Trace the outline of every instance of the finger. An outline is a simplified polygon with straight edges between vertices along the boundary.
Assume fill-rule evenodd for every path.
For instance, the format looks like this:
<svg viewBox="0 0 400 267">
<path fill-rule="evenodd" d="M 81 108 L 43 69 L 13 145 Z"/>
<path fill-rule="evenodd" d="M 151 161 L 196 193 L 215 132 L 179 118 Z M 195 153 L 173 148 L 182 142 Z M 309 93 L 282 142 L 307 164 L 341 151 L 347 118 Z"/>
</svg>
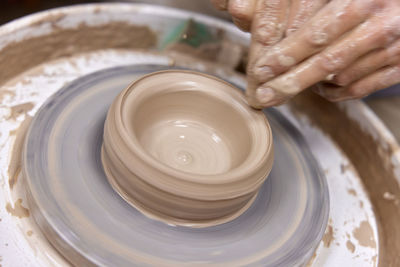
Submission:
<svg viewBox="0 0 400 267">
<path fill-rule="evenodd" d="M 314 17 L 301 27 L 298 31 L 284 39 L 256 61 L 254 73 L 256 78 L 261 82 L 265 82 L 286 71 L 295 65 L 314 54 L 322 50 L 327 46 L 331 44 L 341 36 L 363 22 L 368 16 L 371 9 L 376 6 L 377 1 L 353 0 L 355 1 L 346 1 L 345 4 L 341 1 L 333 1 L 324 6 Z M 269 70 L 270 75 L 265 75 L 266 69 Z"/>
<path fill-rule="evenodd" d="M 286 95 L 290 97 L 311 86 L 323 80 L 332 73 L 337 73 L 349 66 L 352 62 L 356 61 L 359 57 L 364 55 L 373 50 L 385 45 L 387 41 L 387 36 L 392 36 L 396 34 L 400 35 L 400 32 L 397 27 L 388 27 L 385 17 L 376 16 L 361 24 L 345 37 L 326 49 L 320 53 L 305 61 L 289 71 L 270 81 L 264 84 L 264 87 L 277 91 L 281 95 Z M 264 106 L 269 106 L 269 102 L 265 102 L 266 98 L 264 97 Z M 398 23 L 394 19 L 393 23 Z M 385 23 L 381 22 L 385 19 Z"/>
<path fill-rule="evenodd" d="M 339 101 L 362 98 L 378 90 L 383 89 L 395 84 L 400 83 L 400 64 L 394 66 L 388 66 L 377 71 L 353 83 L 347 87 L 342 87 L 338 89 L 326 88 L 320 88 L 319 94 L 331 101 L 335 102 Z"/>
<path fill-rule="evenodd" d="M 292 0 L 290 10 L 286 32 L 286 36 L 290 35 L 296 31 L 304 24 L 309 20 L 324 6 L 325 6 L 328 0 Z"/>
<path fill-rule="evenodd" d="M 248 87 L 246 91 L 248 98 L 249 104 L 255 107 L 257 103 L 255 94 L 255 90 L 259 83 L 257 80 L 253 80 L 252 77 L 253 67 L 258 58 L 264 54 L 270 46 L 278 42 L 283 37 L 286 24 L 287 12 L 289 5 L 289 0 L 258 0 L 255 7 L 254 16 L 251 27 L 252 38 L 249 52 L 249 62 L 247 70 L 248 78 Z"/>
<path fill-rule="evenodd" d="M 229 0 L 210 0 L 214 7 L 219 10 L 227 10 Z"/>
<path fill-rule="evenodd" d="M 238 27 L 244 31 L 248 31 L 250 30 L 255 8 L 256 2 L 256 0 L 230 0 L 228 6 L 228 10 L 229 12 L 232 16 L 233 21 Z"/>
<path fill-rule="evenodd" d="M 373 51 L 362 57 L 345 69 L 336 75 L 332 81 L 334 83 L 339 85 L 344 86 L 348 85 L 361 78 L 385 66 L 390 65 L 395 65 L 395 63 L 400 62 L 400 38 L 386 48 L 380 49 Z"/>
<path fill-rule="evenodd" d="M 283 36 L 285 25 L 286 27 L 287 12 L 289 5 L 289 0 L 257 0 L 256 3 L 256 8 L 255 8 L 253 24 L 251 29 L 252 37 L 252 42 L 258 43 L 264 46 L 269 46 L 274 44 L 278 42 Z"/>
</svg>

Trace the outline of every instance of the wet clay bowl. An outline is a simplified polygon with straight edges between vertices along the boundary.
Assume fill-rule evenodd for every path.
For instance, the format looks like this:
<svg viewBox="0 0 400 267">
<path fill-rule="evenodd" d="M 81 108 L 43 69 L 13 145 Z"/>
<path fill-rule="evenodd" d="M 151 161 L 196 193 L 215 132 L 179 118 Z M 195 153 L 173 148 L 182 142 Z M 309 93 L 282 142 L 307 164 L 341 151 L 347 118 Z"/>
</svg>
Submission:
<svg viewBox="0 0 400 267">
<path fill-rule="evenodd" d="M 109 109 L 104 128 L 104 138 L 102 152 L 102 162 L 107 178 L 112 186 L 126 201 L 146 215 L 171 224 L 195 227 L 204 227 L 227 222 L 239 216 L 250 206 L 271 170 L 273 161 L 273 146 L 271 129 L 264 114 L 249 107 L 241 91 L 225 81 L 197 72 L 177 70 L 167 70 L 146 75 L 133 83 L 119 94 Z"/>
</svg>

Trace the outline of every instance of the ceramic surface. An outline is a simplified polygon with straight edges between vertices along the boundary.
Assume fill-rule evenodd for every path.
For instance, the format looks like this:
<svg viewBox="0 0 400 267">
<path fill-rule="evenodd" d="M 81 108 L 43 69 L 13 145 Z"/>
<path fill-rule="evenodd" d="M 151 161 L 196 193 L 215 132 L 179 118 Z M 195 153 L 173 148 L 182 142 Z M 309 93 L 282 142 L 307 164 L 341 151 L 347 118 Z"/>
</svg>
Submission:
<svg viewBox="0 0 400 267">
<path fill-rule="evenodd" d="M 86 263 L 103 266 L 160 265 L 226 264 L 230 266 L 252 264 L 267 266 L 293 266 L 304 264 L 311 256 L 321 239 L 327 223 L 329 206 L 327 185 L 318 165 L 306 146 L 299 132 L 276 110 L 270 109 L 266 112 L 272 128 L 277 153 L 271 173 L 251 207 L 237 219 L 221 225 L 199 229 L 170 225 L 147 218 L 124 201 L 110 186 L 103 171 L 100 158 L 104 122 L 108 108 L 115 96 L 133 80 L 147 73 L 166 68 L 157 66 L 135 66 L 110 69 L 80 78 L 59 91 L 44 104 L 33 120 L 27 136 L 23 157 L 23 172 L 26 178 L 31 205 L 35 207 L 32 214 L 53 245 L 73 263 L 82 264 L 77 255 Z"/>
</svg>

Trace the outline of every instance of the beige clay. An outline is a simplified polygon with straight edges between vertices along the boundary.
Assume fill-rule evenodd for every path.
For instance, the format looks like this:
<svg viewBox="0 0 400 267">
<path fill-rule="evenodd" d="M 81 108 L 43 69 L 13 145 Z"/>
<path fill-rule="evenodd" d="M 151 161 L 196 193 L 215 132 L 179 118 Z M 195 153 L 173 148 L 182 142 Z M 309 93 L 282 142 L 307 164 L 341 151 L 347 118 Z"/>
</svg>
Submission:
<svg viewBox="0 0 400 267">
<path fill-rule="evenodd" d="M 237 217 L 247 209 L 255 198 L 259 189 L 271 170 L 273 161 L 273 148 L 271 131 L 264 114 L 249 107 L 242 92 L 226 82 L 207 75 L 187 71 L 173 70 L 150 74 L 133 83 L 116 98 L 109 110 L 105 125 L 104 140 L 102 152 L 103 167 L 112 186 L 125 200 L 148 216 L 172 224 L 201 227 L 223 223 Z"/>
</svg>

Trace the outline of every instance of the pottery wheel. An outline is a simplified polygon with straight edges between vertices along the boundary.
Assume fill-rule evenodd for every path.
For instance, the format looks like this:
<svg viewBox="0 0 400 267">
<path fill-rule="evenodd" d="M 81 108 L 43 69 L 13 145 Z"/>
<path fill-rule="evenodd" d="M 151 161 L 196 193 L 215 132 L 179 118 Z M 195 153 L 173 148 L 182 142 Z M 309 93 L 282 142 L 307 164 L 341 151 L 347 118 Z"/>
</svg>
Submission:
<svg viewBox="0 0 400 267">
<path fill-rule="evenodd" d="M 110 186 L 103 171 L 100 158 L 104 120 L 108 109 L 115 96 L 131 82 L 140 76 L 167 67 L 152 65 L 140 66 L 136 65 L 109 69 L 88 75 L 76 80 L 60 90 L 45 103 L 34 118 L 27 135 L 23 159 L 24 163 L 23 170 L 27 181 L 30 203 L 34 206 L 33 215 L 48 238 L 73 264 L 89 263 L 103 266 L 160 265 L 227 264 L 227 266 L 253 264 L 265 266 L 296 266 L 304 263 L 310 258 L 321 239 L 327 223 L 329 206 L 327 184 L 318 165 L 306 146 L 300 133 L 275 109 L 267 109 L 266 114 L 273 130 L 275 150 L 275 162 L 271 173 L 252 206 L 242 215 L 229 223 L 201 229 L 196 229 L 169 225 L 147 218 L 124 201 Z"/>
</svg>

